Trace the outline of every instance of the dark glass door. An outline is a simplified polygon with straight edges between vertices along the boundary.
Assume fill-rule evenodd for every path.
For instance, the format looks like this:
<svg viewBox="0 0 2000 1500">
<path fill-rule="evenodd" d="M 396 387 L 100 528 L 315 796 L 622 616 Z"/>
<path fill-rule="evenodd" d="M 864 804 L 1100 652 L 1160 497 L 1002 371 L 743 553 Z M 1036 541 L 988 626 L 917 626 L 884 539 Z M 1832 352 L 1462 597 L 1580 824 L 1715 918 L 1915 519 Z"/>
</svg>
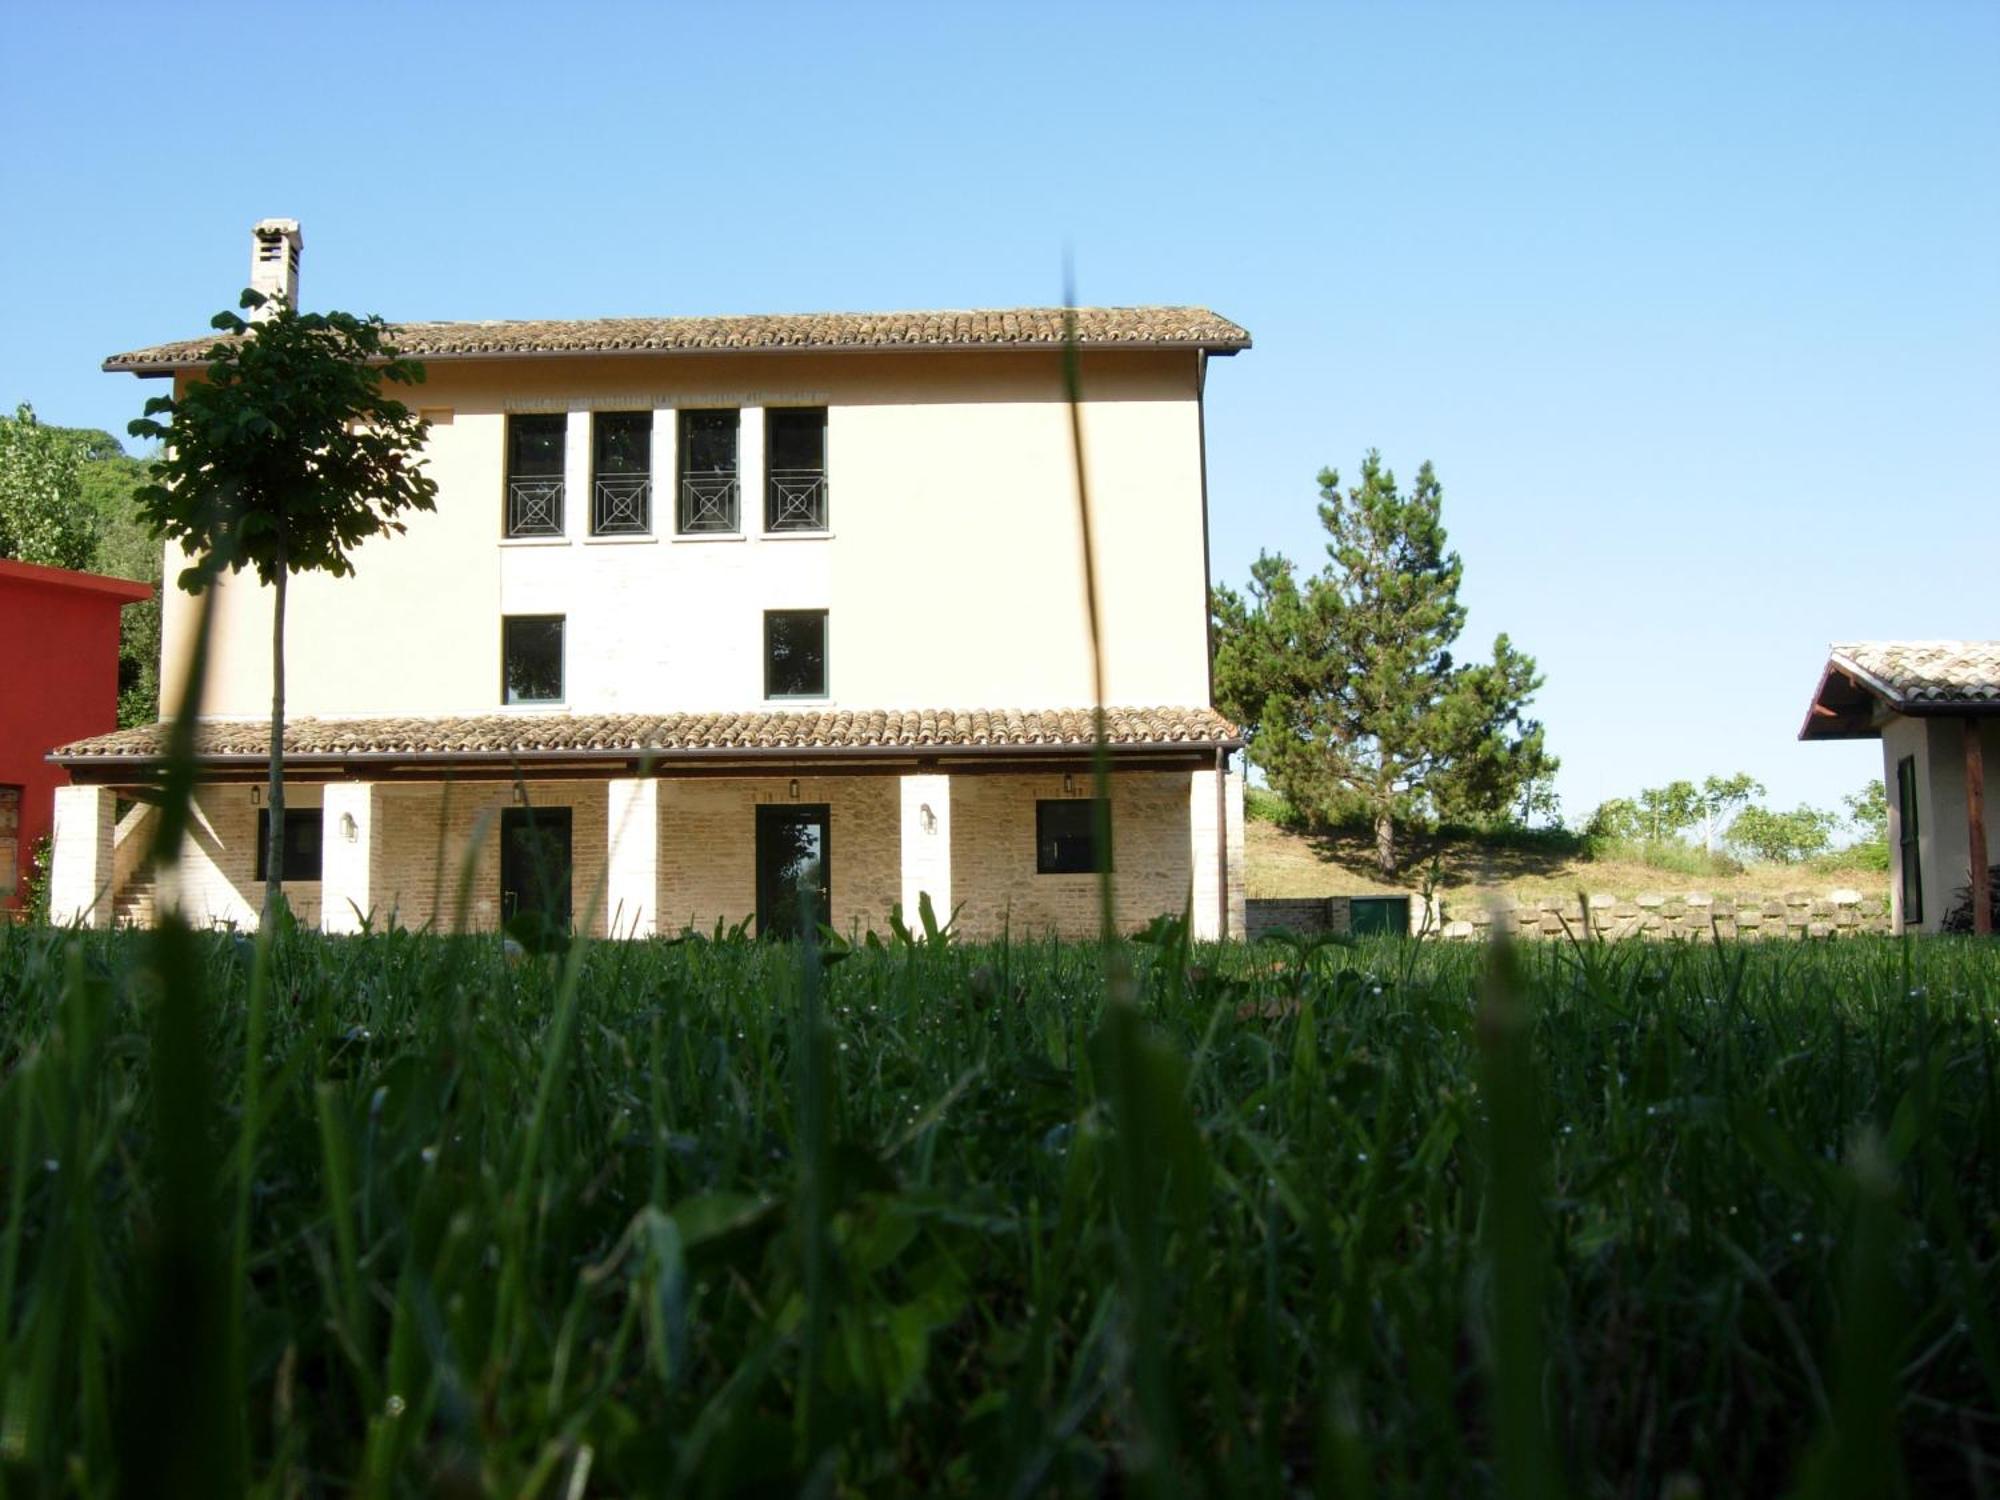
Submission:
<svg viewBox="0 0 2000 1500">
<path fill-rule="evenodd" d="M 758 935 L 771 938 L 793 938 L 801 935 L 802 914 L 800 894 L 802 884 L 811 894 L 813 922 L 830 921 L 830 819 L 827 805 L 766 804 L 756 807 Z"/>
<path fill-rule="evenodd" d="M 568 931 L 571 921 L 572 824 L 570 808 L 520 808 L 504 809 L 501 830 L 501 916 L 503 925 L 512 930 L 517 919 L 539 920 L 536 925 L 552 931 Z"/>
</svg>

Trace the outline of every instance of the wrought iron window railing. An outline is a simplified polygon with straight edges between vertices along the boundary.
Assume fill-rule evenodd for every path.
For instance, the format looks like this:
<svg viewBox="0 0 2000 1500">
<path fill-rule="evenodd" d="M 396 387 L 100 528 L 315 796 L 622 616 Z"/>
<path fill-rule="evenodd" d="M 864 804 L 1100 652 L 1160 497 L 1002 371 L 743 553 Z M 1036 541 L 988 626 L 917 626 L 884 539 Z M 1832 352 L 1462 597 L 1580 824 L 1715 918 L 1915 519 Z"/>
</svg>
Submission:
<svg viewBox="0 0 2000 1500">
<path fill-rule="evenodd" d="M 643 535 L 650 531 L 651 480 L 646 475 L 605 475 L 596 478 L 593 488 L 592 535 Z"/>
<path fill-rule="evenodd" d="M 683 533 L 727 533 L 739 530 L 739 487 L 737 475 L 733 471 L 684 475 L 681 480 L 679 505 L 678 530 Z"/>
<path fill-rule="evenodd" d="M 509 480 L 507 488 L 506 536 L 510 537 L 563 536 L 564 479 L 557 478 L 522 478 Z"/>
<path fill-rule="evenodd" d="M 828 525 L 828 495 L 825 469 L 773 469 L 768 474 L 765 529 L 771 532 L 826 530 Z"/>
</svg>

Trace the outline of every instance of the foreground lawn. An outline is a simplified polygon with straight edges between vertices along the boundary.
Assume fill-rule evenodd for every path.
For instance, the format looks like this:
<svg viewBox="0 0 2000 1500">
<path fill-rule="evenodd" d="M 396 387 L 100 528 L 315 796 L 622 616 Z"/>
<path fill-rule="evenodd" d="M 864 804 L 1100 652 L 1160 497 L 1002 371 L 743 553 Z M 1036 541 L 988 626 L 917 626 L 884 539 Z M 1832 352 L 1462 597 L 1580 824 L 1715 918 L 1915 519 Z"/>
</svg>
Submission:
<svg viewBox="0 0 2000 1500">
<path fill-rule="evenodd" d="M 738 944 L 610 945 L 511 962 L 492 939 L 285 937 L 253 1008 L 258 952 L 244 940 L 0 931 L 0 1474 L 6 1494 L 229 1491 L 243 1476 L 265 1494 L 1121 1493 L 1471 1495 L 1983 1494 L 1999 1490 L 2000 960 L 1969 942 L 1528 948 L 1513 979 L 1466 946 L 1210 952 L 1134 944 L 1129 1004 L 1106 1005 L 1096 948 L 1048 946 L 815 954 Z"/>
</svg>

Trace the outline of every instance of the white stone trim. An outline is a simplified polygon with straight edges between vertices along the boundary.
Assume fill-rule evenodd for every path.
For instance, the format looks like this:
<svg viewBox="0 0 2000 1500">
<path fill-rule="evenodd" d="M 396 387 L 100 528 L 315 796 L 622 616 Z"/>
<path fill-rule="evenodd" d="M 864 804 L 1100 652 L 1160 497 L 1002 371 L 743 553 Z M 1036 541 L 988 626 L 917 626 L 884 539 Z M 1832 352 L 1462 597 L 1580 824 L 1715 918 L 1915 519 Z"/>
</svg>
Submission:
<svg viewBox="0 0 2000 1500">
<path fill-rule="evenodd" d="M 941 774 L 917 774 L 900 776 L 901 905 L 904 921 L 915 928 L 922 896 L 928 893 L 937 923 L 948 923 L 953 912 L 951 854 L 951 777 Z"/>
<path fill-rule="evenodd" d="M 112 887 L 115 835 L 115 797 L 107 787 L 67 785 L 55 788 L 51 882 L 51 921 L 60 926 L 78 922 L 87 927 L 107 927 L 112 923 L 114 894 Z"/>
<path fill-rule="evenodd" d="M 658 779 L 646 777 L 615 779 L 608 782 L 607 825 L 609 845 L 606 863 L 605 915 L 607 932 L 613 937 L 643 938 L 657 934 L 661 828 Z"/>
</svg>

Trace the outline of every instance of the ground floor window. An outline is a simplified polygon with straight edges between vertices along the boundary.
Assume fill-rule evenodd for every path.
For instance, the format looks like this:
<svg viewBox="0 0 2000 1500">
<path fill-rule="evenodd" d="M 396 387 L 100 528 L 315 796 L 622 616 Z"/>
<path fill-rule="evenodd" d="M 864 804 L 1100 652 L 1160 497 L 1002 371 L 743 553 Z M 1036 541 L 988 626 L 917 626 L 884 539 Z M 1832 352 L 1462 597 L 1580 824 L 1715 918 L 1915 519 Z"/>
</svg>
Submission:
<svg viewBox="0 0 2000 1500">
<path fill-rule="evenodd" d="M 756 808 L 757 912 L 759 937 L 786 938 L 801 936 L 808 918 L 807 901 L 813 922 L 830 922 L 830 808 L 826 804 L 762 804 Z"/>
<path fill-rule="evenodd" d="M 19 839 L 19 821 L 23 788 L 18 785 L 0 785 L 0 901 L 11 899 L 18 889 Z"/>
<path fill-rule="evenodd" d="M 1097 844 L 1097 814 L 1099 799 L 1068 798 L 1038 800 L 1036 804 L 1037 874 L 1095 873 L 1099 868 Z M 1111 869 L 1109 848 L 1104 852 L 1103 869 Z M 1104 811 L 1109 826 L 1109 808 Z"/>
<path fill-rule="evenodd" d="M 1898 762 L 1896 779 L 1899 817 L 1899 845 L 1902 918 L 1905 924 L 1917 924 L 1923 921 L 1921 874 L 1919 854 L 1919 819 L 1915 757 L 1904 757 Z"/>
<path fill-rule="evenodd" d="M 295 809 L 287 808 L 284 815 L 281 879 L 285 881 L 319 881 L 322 877 L 322 812 L 318 808 Z M 267 879 L 270 838 L 270 808 L 260 808 L 258 816 L 255 879 L 260 882 Z"/>
</svg>

